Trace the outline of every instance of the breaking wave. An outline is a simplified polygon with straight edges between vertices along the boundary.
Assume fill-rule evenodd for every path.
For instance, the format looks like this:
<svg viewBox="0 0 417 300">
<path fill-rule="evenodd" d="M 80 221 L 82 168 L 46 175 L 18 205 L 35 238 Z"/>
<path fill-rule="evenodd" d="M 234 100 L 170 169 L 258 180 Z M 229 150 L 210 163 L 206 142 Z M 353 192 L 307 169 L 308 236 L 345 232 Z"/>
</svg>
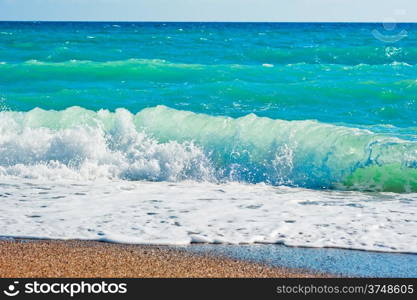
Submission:
<svg viewBox="0 0 417 300">
<path fill-rule="evenodd" d="M 417 192 L 417 142 L 375 133 L 371 131 L 311 121 L 288 121 L 262 118 L 252 114 L 239 118 L 212 116 L 158 106 L 145 109 L 135 115 L 122 108 L 112 112 L 103 109 L 97 112 L 77 107 L 73 107 L 60 111 L 48 111 L 37 108 L 28 112 L 0 111 L 0 176 L 12 176 L 33 178 L 96 180 L 100 178 L 134 180 L 165 181 L 176 181 L 189 180 L 219 182 L 233 181 L 295 186 L 319 189 L 325 188 L 401 192 Z"/>
</svg>

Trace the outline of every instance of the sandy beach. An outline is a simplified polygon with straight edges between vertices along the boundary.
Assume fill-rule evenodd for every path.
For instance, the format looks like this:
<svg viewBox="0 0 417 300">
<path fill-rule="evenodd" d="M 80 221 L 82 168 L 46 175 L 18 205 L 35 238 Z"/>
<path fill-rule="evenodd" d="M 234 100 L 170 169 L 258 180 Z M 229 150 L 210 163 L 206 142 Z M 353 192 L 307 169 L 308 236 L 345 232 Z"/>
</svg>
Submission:
<svg viewBox="0 0 417 300">
<path fill-rule="evenodd" d="M 306 271 L 272 267 L 261 264 L 202 254 L 195 254 L 182 250 L 161 246 L 147 246 L 129 245 L 87 241 L 25 240 L 5 240 L 0 242 L 0 277 L 70 277 L 81 278 L 100 277 L 121 278 L 132 277 L 136 278 L 153 277 L 173 278 L 196 277 L 200 278 L 211 277 L 217 278 L 230 277 L 270 277 L 274 278 L 297 277 L 322 277 L 327 275 L 311 273 Z"/>
</svg>

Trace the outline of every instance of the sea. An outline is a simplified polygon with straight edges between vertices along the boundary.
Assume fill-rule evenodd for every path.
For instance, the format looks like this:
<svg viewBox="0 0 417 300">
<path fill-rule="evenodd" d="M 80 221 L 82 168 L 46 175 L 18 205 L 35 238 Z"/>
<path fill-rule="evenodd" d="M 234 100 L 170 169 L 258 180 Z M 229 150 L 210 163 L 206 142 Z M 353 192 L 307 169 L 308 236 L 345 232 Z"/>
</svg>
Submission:
<svg viewBox="0 0 417 300">
<path fill-rule="evenodd" d="M 231 244 L 280 244 L 289 246 L 345 248 L 389 252 L 417 253 L 417 24 L 395 24 L 391 27 L 370 23 L 258 23 L 0 22 L 0 237 L 13 237 L 98 240 L 125 243 L 179 245 L 194 243 Z"/>
</svg>

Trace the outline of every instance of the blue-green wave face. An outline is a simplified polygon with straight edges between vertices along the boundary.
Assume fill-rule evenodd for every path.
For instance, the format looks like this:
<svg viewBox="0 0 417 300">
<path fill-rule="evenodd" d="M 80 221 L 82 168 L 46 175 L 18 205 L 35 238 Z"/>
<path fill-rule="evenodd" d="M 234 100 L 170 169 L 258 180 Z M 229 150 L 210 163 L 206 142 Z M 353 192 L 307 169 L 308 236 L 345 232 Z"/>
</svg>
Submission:
<svg viewBox="0 0 417 300">
<path fill-rule="evenodd" d="M 417 24 L 398 24 L 397 29 L 407 31 L 407 36 L 395 43 L 388 44 L 375 38 L 372 33 L 373 29 L 384 30 L 377 24 L 266 24 L 134 23 L 0 23 L 0 176 L 17 176 L 30 177 L 51 176 L 92 178 L 103 177 L 137 180 L 180 180 L 237 181 L 318 188 L 352 189 L 376 191 L 417 192 L 417 49 L 411 37 L 417 32 Z"/>
</svg>

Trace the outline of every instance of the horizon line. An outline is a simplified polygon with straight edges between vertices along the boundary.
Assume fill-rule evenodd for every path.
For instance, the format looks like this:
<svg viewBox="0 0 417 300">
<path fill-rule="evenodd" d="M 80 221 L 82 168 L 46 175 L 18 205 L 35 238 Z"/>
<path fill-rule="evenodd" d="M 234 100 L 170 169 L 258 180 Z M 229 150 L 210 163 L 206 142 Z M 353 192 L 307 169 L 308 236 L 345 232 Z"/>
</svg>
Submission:
<svg viewBox="0 0 417 300">
<path fill-rule="evenodd" d="M 69 22 L 80 23 L 84 22 L 93 23 L 104 23 L 108 22 L 121 23 L 275 23 L 279 24 L 288 23 L 326 23 L 333 24 L 342 23 L 365 24 L 388 23 L 384 21 L 307 21 L 245 21 L 188 21 L 180 20 L 182 21 L 152 20 L 90 20 L 0 20 L 0 22 L 46 22 L 62 23 Z M 413 24 L 417 23 L 417 20 L 413 21 L 405 21 L 391 22 L 389 23 L 402 24 Z"/>
</svg>

